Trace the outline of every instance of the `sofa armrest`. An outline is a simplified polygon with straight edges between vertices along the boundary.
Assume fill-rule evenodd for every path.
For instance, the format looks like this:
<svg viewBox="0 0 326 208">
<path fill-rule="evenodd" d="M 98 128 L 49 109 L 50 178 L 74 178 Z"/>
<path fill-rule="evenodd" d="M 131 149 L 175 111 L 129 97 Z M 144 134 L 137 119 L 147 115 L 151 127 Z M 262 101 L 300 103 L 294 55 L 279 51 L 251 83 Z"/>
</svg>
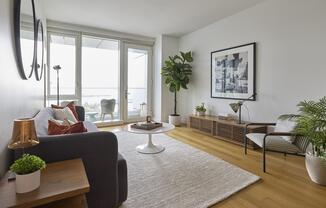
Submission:
<svg viewBox="0 0 326 208">
<path fill-rule="evenodd" d="M 116 207 L 118 202 L 118 168 L 117 164 L 118 152 L 118 144 L 116 136 L 110 132 L 91 132 L 85 133 L 64 135 L 40 137 L 40 144 L 30 148 L 25 149 L 25 153 L 33 154 L 39 156 L 48 163 L 77 158 L 82 158 L 89 181 L 91 190 L 87 195 L 87 199 L 89 207 Z M 16 158 L 21 155 L 21 151 L 18 150 L 14 152 Z"/>
</svg>

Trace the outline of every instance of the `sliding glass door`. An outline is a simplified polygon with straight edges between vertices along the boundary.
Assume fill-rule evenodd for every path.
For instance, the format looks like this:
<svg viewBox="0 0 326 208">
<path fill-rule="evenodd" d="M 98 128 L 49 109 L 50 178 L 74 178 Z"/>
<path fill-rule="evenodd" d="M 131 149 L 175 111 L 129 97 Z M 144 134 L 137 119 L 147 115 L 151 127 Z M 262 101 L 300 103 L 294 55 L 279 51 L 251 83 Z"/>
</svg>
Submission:
<svg viewBox="0 0 326 208">
<path fill-rule="evenodd" d="M 150 110 L 151 105 L 150 98 L 150 86 L 152 83 L 151 74 L 150 72 L 152 55 L 152 51 L 150 47 L 141 46 L 137 45 L 126 44 L 125 47 L 126 60 L 125 63 L 125 78 L 124 83 L 126 83 L 125 90 L 125 97 L 126 101 L 125 110 L 125 117 L 128 122 L 143 120 L 146 116 L 151 114 Z"/>
<path fill-rule="evenodd" d="M 99 124 L 118 124 L 145 120 L 146 116 L 151 114 L 151 88 L 152 80 L 151 76 L 152 52 L 152 47 L 126 43 L 124 41 L 90 35 L 84 35 L 78 32 L 74 33 L 62 31 L 48 31 L 48 43 L 49 47 L 48 56 L 49 71 L 48 76 L 48 105 L 57 103 L 57 72 L 52 68 L 56 65 L 60 65 L 59 76 L 59 104 L 68 101 L 74 101 L 78 104 L 84 106 L 85 110 L 86 120 Z"/>
<path fill-rule="evenodd" d="M 87 120 L 95 122 L 111 122 L 120 120 L 120 100 L 119 91 L 120 75 L 119 42 L 115 40 L 83 36 L 82 41 L 82 104 L 85 108 Z"/>
</svg>

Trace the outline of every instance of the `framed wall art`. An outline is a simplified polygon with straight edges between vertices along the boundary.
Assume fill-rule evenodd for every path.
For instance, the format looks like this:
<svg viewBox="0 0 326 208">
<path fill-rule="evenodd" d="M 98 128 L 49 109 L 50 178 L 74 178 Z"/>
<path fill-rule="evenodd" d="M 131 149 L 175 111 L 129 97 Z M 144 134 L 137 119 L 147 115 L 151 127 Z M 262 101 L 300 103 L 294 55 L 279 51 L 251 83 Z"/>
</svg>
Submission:
<svg viewBox="0 0 326 208">
<path fill-rule="evenodd" d="M 234 99 L 245 100 L 255 100 L 255 73 L 256 69 L 255 58 L 255 53 L 256 43 L 251 43 L 249 44 L 243 45 L 225 49 L 212 52 L 211 55 L 211 97 L 214 98 Z"/>
</svg>

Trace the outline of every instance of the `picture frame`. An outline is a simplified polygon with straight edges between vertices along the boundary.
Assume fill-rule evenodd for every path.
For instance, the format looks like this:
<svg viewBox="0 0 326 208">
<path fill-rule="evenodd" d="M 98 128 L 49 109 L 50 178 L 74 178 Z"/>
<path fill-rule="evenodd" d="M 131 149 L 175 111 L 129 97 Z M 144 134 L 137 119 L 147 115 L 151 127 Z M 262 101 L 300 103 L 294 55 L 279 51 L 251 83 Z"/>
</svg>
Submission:
<svg viewBox="0 0 326 208">
<path fill-rule="evenodd" d="M 242 100 L 247 100 L 256 101 L 256 42 L 228 48 L 211 52 L 211 98 L 231 99 Z"/>
</svg>

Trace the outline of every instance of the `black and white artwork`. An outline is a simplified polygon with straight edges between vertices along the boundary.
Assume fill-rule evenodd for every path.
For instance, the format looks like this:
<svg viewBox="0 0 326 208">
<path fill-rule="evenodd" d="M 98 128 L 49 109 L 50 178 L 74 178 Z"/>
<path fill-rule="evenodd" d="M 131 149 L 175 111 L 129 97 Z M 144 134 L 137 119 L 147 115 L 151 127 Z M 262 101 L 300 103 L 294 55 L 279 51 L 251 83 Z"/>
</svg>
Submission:
<svg viewBox="0 0 326 208">
<path fill-rule="evenodd" d="M 237 99 L 246 100 L 250 98 L 249 100 L 255 100 L 255 43 L 248 44 L 212 52 L 211 55 L 211 97 L 216 98 Z"/>
</svg>

